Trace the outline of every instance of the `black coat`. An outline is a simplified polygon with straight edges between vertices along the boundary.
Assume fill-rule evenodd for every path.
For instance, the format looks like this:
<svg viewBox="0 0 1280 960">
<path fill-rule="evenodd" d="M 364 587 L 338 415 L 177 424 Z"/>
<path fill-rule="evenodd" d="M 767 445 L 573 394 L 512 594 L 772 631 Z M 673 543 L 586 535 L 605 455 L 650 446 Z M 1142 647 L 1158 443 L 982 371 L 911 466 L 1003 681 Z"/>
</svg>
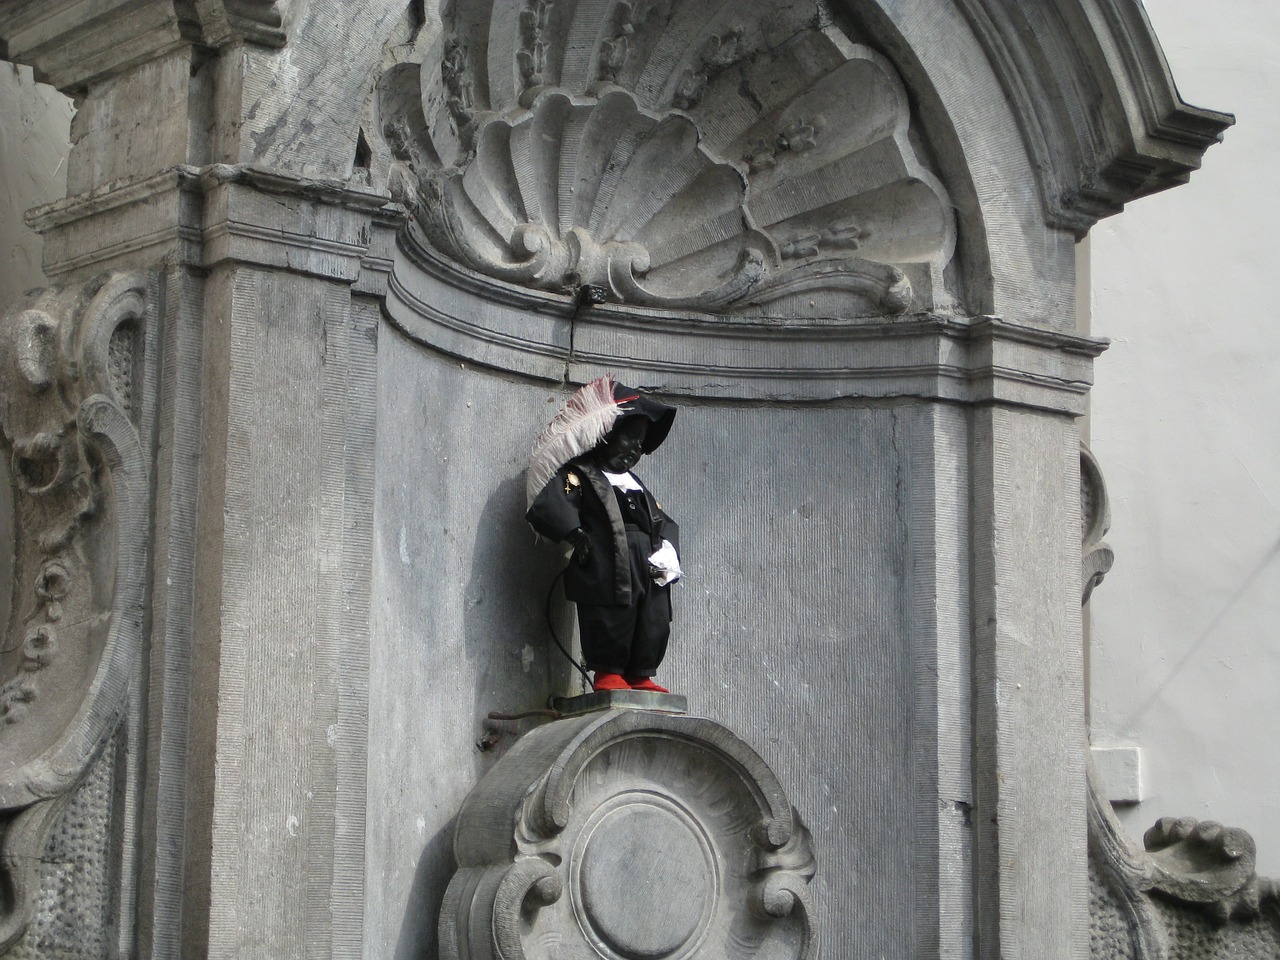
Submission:
<svg viewBox="0 0 1280 960">
<path fill-rule="evenodd" d="M 583 563 L 575 556 L 565 572 L 565 597 L 572 602 L 597 605 L 628 606 L 632 601 L 630 560 L 623 518 L 613 488 L 600 469 L 589 460 L 577 460 L 562 467 L 537 496 L 525 517 L 539 534 L 561 543 L 576 529 L 582 528 L 590 545 L 589 557 Z M 678 550 L 678 526 L 660 507 L 646 488 L 641 491 L 650 511 L 652 548 L 655 552 L 666 539 Z M 642 579 L 648 577 L 648 571 L 639 571 Z"/>
</svg>

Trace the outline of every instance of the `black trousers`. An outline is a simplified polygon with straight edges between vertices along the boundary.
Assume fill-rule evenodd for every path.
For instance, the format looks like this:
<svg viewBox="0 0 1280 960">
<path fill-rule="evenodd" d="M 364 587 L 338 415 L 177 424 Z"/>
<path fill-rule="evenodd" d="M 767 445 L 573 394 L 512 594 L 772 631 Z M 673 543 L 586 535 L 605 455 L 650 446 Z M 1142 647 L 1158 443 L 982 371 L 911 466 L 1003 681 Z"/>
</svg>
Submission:
<svg viewBox="0 0 1280 960">
<path fill-rule="evenodd" d="M 652 549 L 650 537 L 638 529 L 627 526 L 628 552 L 631 565 L 632 603 L 626 606 L 609 606 L 578 603 L 577 609 L 582 651 L 588 670 L 619 674 L 629 678 L 654 676 L 665 655 L 669 639 L 671 615 L 670 586 L 656 586 L 649 574 L 647 561 Z"/>
</svg>

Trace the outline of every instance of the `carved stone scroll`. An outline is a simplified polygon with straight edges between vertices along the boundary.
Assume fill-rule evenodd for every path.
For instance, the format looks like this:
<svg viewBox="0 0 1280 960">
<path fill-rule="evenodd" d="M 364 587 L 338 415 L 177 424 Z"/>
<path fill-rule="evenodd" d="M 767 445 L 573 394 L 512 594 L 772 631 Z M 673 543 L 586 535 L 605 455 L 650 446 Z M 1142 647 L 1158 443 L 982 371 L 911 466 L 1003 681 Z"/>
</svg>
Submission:
<svg viewBox="0 0 1280 960">
<path fill-rule="evenodd" d="M 411 239 L 488 276 L 540 289 L 569 292 L 591 284 L 616 303 L 725 310 L 797 303 L 821 291 L 846 293 L 845 315 L 884 315 L 931 308 L 933 289 L 954 250 L 955 220 L 946 190 L 919 159 L 910 137 L 907 91 L 883 57 L 792 12 L 742 16 L 736 5 L 689 0 L 606 3 L 500 0 L 480 10 L 446 4 L 439 68 L 398 66 L 382 78 L 383 133 L 406 172 L 420 229 Z"/>
<path fill-rule="evenodd" d="M 118 725 L 142 650 L 149 512 L 149 478 L 140 428 L 150 294 L 146 273 L 104 274 L 85 286 L 35 291 L 8 311 L 0 339 L 0 426 L 9 457 L 14 524 L 14 586 L 9 620 L 0 649 L 0 892 L 0 951 L 20 936 L 27 921 L 47 831 Z"/>
<path fill-rule="evenodd" d="M 441 957 L 450 960 L 604 960 L 762 956 L 808 960 L 817 956 L 818 936 L 809 884 L 816 870 L 809 835 L 797 818 L 772 772 L 744 742 L 710 720 L 632 711 L 619 711 L 558 721 L 526 735 L 473 790 L 459 815 L 454 844 L 458 868 L 447 890 L 440 915 Z"/>
<path fill-rule="evenodd" d="M 1114 561 L 1113 551 L 1103 540 L 1110 527 L 1111 520 L 1109 502 L 1105 484 L 1099 464 L 1087 446 L 1080 444 L 1080 496 L 1082 551 L 1082 604 L 1087 602 L 1094 588 L 1101 583 Z"/>
</svg>

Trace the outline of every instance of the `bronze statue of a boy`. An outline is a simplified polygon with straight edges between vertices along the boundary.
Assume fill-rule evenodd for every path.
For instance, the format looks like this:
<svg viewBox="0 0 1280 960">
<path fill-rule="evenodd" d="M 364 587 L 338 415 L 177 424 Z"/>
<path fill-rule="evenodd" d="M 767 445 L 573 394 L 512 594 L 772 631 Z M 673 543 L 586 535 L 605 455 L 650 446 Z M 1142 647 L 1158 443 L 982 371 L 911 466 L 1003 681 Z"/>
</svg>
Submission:
<svg viewBox="0 0 1280 960">
<path fill-rule="evenodd" d="M 629 689 L 668 692 L 653 680 L 667 649 L 671 617 L 670 585 L 682 576 L 678 554 L 678 527 L 630 470 L 643 454 L 652 453 L 666 439 L 677 410 L 604 377 L 579 389 L 535 443 L 527 480 L 527 520 L 543 537 L 572 545 L 574 554 L 564 575 L 565 597 L 576 603 L 583 655 L 595 690 Z"/>
</svg>

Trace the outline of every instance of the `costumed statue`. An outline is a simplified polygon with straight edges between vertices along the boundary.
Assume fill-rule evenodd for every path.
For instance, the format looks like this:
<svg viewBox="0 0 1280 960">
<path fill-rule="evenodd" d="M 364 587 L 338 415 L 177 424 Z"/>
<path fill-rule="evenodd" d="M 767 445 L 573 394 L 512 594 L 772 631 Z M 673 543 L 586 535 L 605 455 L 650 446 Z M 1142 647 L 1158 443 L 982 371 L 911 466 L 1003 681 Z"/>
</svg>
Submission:
<svg viewBox="0 0 1280 960">
<path fill-rule="evenodd" d="M 579 389 L 536 441 L 527 476 L 527 521 L 544 537 L 573 546 L 573 555 L 564 574 L 564 596 L 576 604 L 582 651 L 596 691 L 628 689 L 666 693 L 653 679 L 667 649 L 671 617 L 670 585 L 682 576 L 678 554 L 678 527 L 630 470 L 644 454 L 652 453 L 666 439 L 677 410 L 603 377 Z"/>
</svg>

